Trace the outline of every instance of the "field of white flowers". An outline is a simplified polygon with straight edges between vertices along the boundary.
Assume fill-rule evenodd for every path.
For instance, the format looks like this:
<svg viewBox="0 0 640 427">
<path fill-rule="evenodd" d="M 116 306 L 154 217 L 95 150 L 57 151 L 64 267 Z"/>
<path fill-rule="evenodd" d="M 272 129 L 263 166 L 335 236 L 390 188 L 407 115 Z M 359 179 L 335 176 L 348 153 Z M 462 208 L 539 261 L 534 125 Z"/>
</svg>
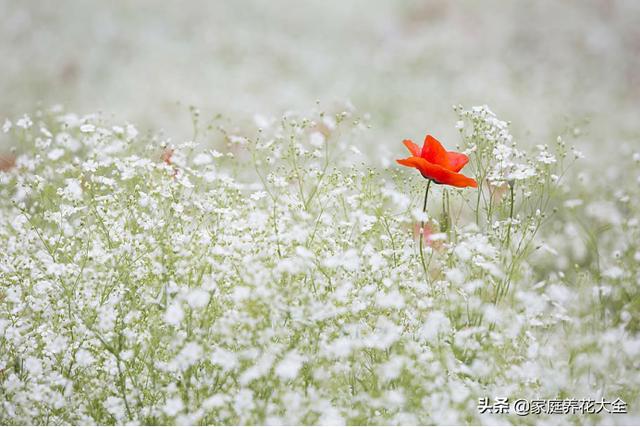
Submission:
<svg viewBox="0 0 640 427">
<path fill-rule="evenodd" d="M 639 32 L 637 3 L 368 2 L 250 3 L 244 7 L 228 2 L 194 4 L 43 2 L 26 5 L 8 0 L 0 2 L 1 70 L 0 131 L 0 424 L 627 424 L 640 422 L 640 217 Z M 427 132 L 470 160 L 460 172 L 476 181 L 478 187 L 458 188 L 432 182 L 395 161 L 409 156 L 401 141 L 411 138 L 420 145 Z M 513 410 L 517 399 L 529 401 L 528 416 Z M 511 405 L 502 413 L 494 403 L 505 397 Z M 547 400 L 536 412 L 533 402 Z"/>
</svg>

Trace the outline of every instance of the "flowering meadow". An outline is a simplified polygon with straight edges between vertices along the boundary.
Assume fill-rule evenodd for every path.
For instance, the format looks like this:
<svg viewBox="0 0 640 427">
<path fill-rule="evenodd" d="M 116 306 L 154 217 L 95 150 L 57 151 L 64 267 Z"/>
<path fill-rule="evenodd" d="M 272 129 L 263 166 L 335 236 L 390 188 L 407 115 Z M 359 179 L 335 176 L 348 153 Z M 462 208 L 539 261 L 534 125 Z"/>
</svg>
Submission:
<svg viewBox="0 0 640 427">
<path fill-rule="evenodd" d="M 159 2 L 155 0 L 93 2 L 0 0 L 0 413 L 0 425 L 257 425 L 640 424 L 640 125 L 640 3 L 632 0 L 592 1 L 487 1 L 279 0 Z"/>
<path fill-rule="evenodd" d="M 483 398 L 618 398 L 627 403 L 626 414 L 534 414 L 535 422 L 604 423 L 638 420 L 640 335 L 640 233 L 638 195 L 640 153 L 621 155 L 618 177 L 589 174 L 566 181 L 582 160 L 569 134 L 528 151 L 520 148 L 507 123 L 485 106 L 454 106 L 450 120 L 460 137 L 448 146 L 469 157 L 462 173 L 474 178 L 478 188 L 441 185 L 399 165 L 371 168 L 359 145 L 371 131 L 370 118 L 351 110 L 328 112 L 317 108 L 306 115 L 289 113 L 272 122 L 258 116 L 255 124 L 240 128 L 221 117 L 207 122 L 193 109 L 193 136 L 176 144 L 157 135 L 140 133 L 133 124 L 112 124 L 99 115 L 80 116 L 55 108 L 5 121 L 3 129 L 21 150 L 0 173 L 0 423 L 7 424 L 341 424 L 526 423 L 519 415 L 480 413 L 477 402 Z M 611 178 L 620 184 L 614 195 L 603 192 Z M 427 183 L 432 183 L 425 211 L 422 203 Z M 398 158 L 406 149 L 398 142 Z"/>
</svg>

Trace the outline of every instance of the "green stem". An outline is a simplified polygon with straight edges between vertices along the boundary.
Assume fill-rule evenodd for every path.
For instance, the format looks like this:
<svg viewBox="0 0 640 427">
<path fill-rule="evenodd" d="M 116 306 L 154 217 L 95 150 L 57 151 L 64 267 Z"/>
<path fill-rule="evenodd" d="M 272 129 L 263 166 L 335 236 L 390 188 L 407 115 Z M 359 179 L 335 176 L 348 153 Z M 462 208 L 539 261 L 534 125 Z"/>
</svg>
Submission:
<svg viewBox="0 0 640 427">
<path fill-rule="evenodd" d="M 419 232 L 419 245 L 421 261 L 427 282 L 429 280 L 426 263 L 425 264 L 424 255 L 423 244 L 424 226 L 425 222 L 424 219 L 421 222 L 421 226 Z M 428 197 L 430 187 L 432 180 L 428 180 L 427 186 L 426 188 L 424 201 L 423 208 L 423 213 L 426 213 Z"/>
<path fill-rule="evenodd" d="M 448 222 L 448 215 L 447 211 L 446 202 L 447 193 L 446 189 L 443 189 L 442 198 L 442 217 L 441 232 L 447 232 L 449 223 Z"/>
<path fill-rule="evenodd" d="M 513 218 L 514 200 L 514 184 L 513 182 L 509 182 L 510 192 L 510 208 L 509 221 L 507 233 L 507 237 L 506 244 L 507 248 L 509 247 L 512 222 Z"/>
<path fill-rule="evenodd" d="M 479 219 L 480 221 L 479 214 L 479 209 L 481 194 L 482 188 L 482 184 L 481 181 L 478 187 L 478 191 L 476 205 L 475 213 L 476 219 L 476 225 L 480 226 L 479 225 Z"/>
</svg>

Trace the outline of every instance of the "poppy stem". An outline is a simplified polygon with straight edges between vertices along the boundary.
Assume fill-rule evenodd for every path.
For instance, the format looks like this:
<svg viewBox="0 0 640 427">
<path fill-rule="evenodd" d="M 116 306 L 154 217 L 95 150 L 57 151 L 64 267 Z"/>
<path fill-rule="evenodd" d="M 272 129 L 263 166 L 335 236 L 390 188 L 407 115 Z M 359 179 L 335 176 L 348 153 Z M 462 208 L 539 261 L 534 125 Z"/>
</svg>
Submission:
<svg viewBox="0 0 640 427">
<path fill-rule="evenodd" d="M 424 219 L 421 221 L 421 225 L 419 233 L 419 246 L 421 261 L 427 282 L 429 279 L 426 263 L 425 264 L 424 255 L 423 245 L 424 235 L 424 227 L 425 223 Z M 423 214 L 424 212 L 426 215 L 428 196 L 430 187 L 432 180 L 429 179 L 427 185 L 425 193 L 423 208 Z"/>
</svg>

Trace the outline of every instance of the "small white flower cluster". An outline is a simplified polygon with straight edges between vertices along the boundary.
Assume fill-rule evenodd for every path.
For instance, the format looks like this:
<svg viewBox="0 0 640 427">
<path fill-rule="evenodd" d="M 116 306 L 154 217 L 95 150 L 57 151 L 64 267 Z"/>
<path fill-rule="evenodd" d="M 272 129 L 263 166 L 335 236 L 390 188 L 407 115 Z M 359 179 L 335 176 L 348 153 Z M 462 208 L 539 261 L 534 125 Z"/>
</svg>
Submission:
<svg viewBox="0 0 640 427">
<path fill-rule="evenodd" d="M 609 204 L 575 203 L 580 193 L 559 201 L 596 222 L 616 228 L 615 240 L 593 239 L 599 251 L 563 249 L 563 243 L 580 242 L 579 219 L 565 220 L 561 228 L 539 233 L 546 206 L 537 202 L 558 184 L 549 178 L 549 186 L 523 185 L 513 204 L 502 199 L 491 213 L 499 226 L 483 227 L 465 213 L 440 231 L 434 219 L 441 189 L 434 189 L 427 216 L 415 211 L 415 185 L 423 179 L 407 180 L 404 173 L 367 169 L 358 142 L 366 133 L 366 123 L 349 108 L 336 114 L 316 113 L 311 119 L 291 113 L 277 120 L 255 117 L 260 130 L 206 125 L 196 140 L 178 144 L 138 132 L 133 125 L 111 126 L 97 116 L 79 116 L 57 112 L 40 114 L 28 125 L 6 126 L 9 137 L 20 147 L 14 166 L 0 174 L 0 424 L 414 424 L 491 422 L 476 410 L 479 396 L 547 397 L 567 396 L 592 397 L 599 389 L 632 403 L 639 392 L 638 248 L 638 189 L 630 188 Z M 464 116 L 473 122 L 476 135 L 496 146 L 512 147 L 506 125 L 483 107 Z M 423 270 L 414 235 L 416 223 L 431 219 L 432 233 L 427 244 L 428 263 Z M 451 194 L 451 204 L 471 205 L 478 193 Z M 557 266 L 564 256 L 566 265 L 582 263 L 582 273 L 573 275 Z M 553 155 L 541 148 L 538 162 L 553 168 Z M 568 423 L 581 420 L 569 415 L 541 420 Z M 541 239 L 546 239 L 544 255 L 534 258 Z M 593 415 L 588 421 L 609 422 L 605 415 Z M 514 151 L 487 166 L 515 157 Z M 503 422 L 522 421 L 507 415 Z"/>
<path fill-rule="evenodd" d="M 491 166 L 486 173 L 486 178 L 492 185 L 499 185 L 506 182 L 521 181 L 526 180 L 536 175 L 535 165 L 528 161 L 525 153 L 517 148 L 509 129 L 509 123 L 498 119 L 494 112 L 490 110 L 487 105 L 471 107 L 468 111 L 460 106 L 454 107 L 459 117 L 458 127 L 463 134 L 469 152 L 476 152 L 480 155 L 492 159 Z"/>
</svg>

